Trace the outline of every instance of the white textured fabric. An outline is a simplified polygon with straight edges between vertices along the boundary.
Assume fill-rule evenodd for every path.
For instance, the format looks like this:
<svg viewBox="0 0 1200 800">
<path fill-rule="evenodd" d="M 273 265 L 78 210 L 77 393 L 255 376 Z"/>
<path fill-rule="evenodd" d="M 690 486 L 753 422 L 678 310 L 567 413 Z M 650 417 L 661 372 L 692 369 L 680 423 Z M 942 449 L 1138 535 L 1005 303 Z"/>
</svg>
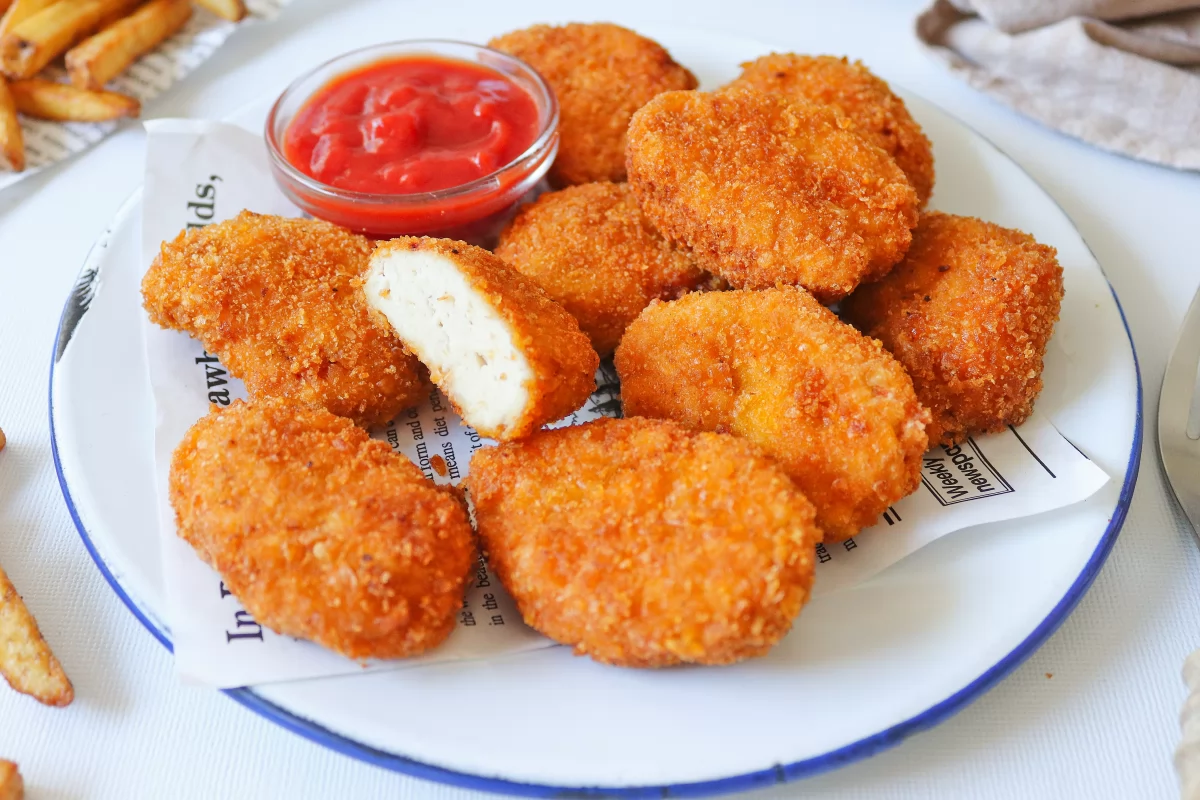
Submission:
<svg viewBox="0 0 1200 800">
<path fill-rule="evenodd" d="M 1181 740 L 1175 755 L 1175 764 L 1180 780 L 1182 800 L 1200 800 L 1200 649 L 1192 652 L 1185 661 L 1183 669 L 1183 677 L 1189 689 L 1189 693 L 1180 716 Z"/>
<path fill-rule="evenodd" d="M 1109 274 L 1134 331 L 1146 389 L 1146 441 L 1139 491 L 1111 558 L 1078 609 L 1044 647 L 995 689 L 948 722 L 870 760 L 796 784 L 758 792 L 761 798 L 981 798 L 985 800 L 1178 798 L 1172 762 L 1186 689 L 1179 675 L 1185 656 L 1200 643 L 1200 554 L 1164 486 L 1153 442 L 1158 388 L 1169 349 L 1200 275 L 1194 243 L 1200 176 L 1116 158 L 1049 131 L 973 91 L 924 55 L 909 33 L 919 2 L 830 3 L 624 0 L 567 7 L 559 0 L 522 3 L 344 2 L 297 0 L 277 22 L 236 33 L 224 50 L 147 111 L 153 116 L 222 116 L 267 92 L 275 92 L 314 62 L 371 41 L 423 36 L 481 39 L 537 21 L 606 17 L 635 27 L 668 21 L 764 41 L 781 49 L 803 47 L 852 56 L 952 112 L 1014 156 L 1067 210 Z M 131 128 L 78 159 L 0 194 L 0 422 L 10 442 L 0 456 L 0 557 L 77 686 L 77 700 L 69 709 L 46 709 L 0 686 L 0 755 L 21 762 L 33 800 L 67 798 L 434 798 L 481 800 L 490 797 L 395 775 L 319 748 L 269 724 L 217 693 L 178 685 L 166 653 L 121 605 L 88 559 L 63 505 L 50 458 L 46 397 L 51 345 L 63 301 L 89 248 L 141 177 L 142 135 Z M 122 391 L 121 364 L 112 363 L 112 384 L 97 390 Z"/>
</svg>

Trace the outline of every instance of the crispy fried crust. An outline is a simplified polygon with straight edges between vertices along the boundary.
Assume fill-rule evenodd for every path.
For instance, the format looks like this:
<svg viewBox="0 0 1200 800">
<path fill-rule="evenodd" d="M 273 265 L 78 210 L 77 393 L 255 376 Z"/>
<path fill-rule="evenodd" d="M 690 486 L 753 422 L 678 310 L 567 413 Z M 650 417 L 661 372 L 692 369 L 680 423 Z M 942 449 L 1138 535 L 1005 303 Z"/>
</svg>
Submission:
<svg viewBox="0 0 1200 800">
<path fill-rule="evenodd" d="M 854 123 L 854 130 L 891 155 L 915 189 L 922 206 L 927 202 L 934 185 L 934 164 L 931 144 L 908 111 L 903 101 L 893 93 L 887 83 L 872 73 L 860 62 L 832 56 L 813 56 L 774 53 L 742 65 L 742 74 L 729 84 L 729 88 L 749 88 L 836 106 Z"/>
<path fill-rule="evenodd" d="M 930 440 L 948 445 L 963 441 L 970 434 L 1003 430 L 1006 425 L 1019 425 L 1027 419 L 1042 388 L 1043 355 L 1059 314 L 1063 294 L 1062 271 L 1053 248 L 1039 244 L 1028 234 L 972 218 L 930 211 L 923 216 L 906 259 L 883 281 L 860 288 L 841 308 L 846 319 L 883 343 L 908 371 L 921 402 L 933 412 Z"/>
<path fill-rule="evenodd" d="M 0 800 L 21 800 L 25 797 L 24 790 L 24 782 L 16 763 L 8 760 L 0 759 Z"/>
<path fill-rule="evenodd" d="M 881 277 L 905 254 L 919 213 L 917 195 L 891 156 L 850 130 L 851 123 L 833 107 L 746 90 L 717 93 L 671 92 L 659 95 L 635 114 L 629 129 L 627 158 L 629 181 L 648 219 L 667 236 L 690 247 L 701 266 L 722 276 L 737 288 L 763 288 L 781 283 L 802 285 L 824 302 L 837 301 L 861 283 Z"/>
<path fill-rule="evenodd" d="M 30 696 L 46 705 L 62 707 L 70 704 L 74 698 L 73 686 L 39 629 L 35 620 L 6 574 L 0 568 L 0 673 L 14 690 Z"/>
<path fill-rule="evenodd" d="M 528 387 L 530 402 L 523 418 L 503 431 L 478 430 L 481 435 L 507 440 L 520 438 L 579 409 L 595 389 L 595 373 L 599 365 L 599 358 L 574 318 L 548 296 L 538 285 L 515 270 L 490 251 L 458 241 L 427 237 L 402 237 L 378 244 L 377 250 L 383 255 L 390 249 L 434 252 L 453 261 L 470 284 L 507 322 L 515 344 L 525 356 L 535 376 L 535 383 Z"/>
<path fill-rule="evenodd" d="M 911 382 L 899 364 L 877 343 L 844 324 L 800 288 L 782 287 L 761 291 L 740 290 L 689 295 L 671 303 L 652 303 L 628 329 L 615 355 L 625 414 L 672 419 L 694 429 L 733 432 L 749 439 L 775 458 L 816 507 L 818 523 L 828 541 L 840 541 L 875 523 L 887 506 L 918 488 L 929 413 L 919 405 Z"/>
<path fill-rule="evenodd" d="M 360 289 L 372 246 L 368 239 L 322 221 L 265 216 L 244 211 L 235 219 L 182 233 L 173 241 L 164 243 L 159 256 L 143 278 L 142 293 L 151 320 L 163 327 L 185 331 L 203 343 L 235 376 L 243 379 L 252 397 L 285 397 L 323 408 L 364 425 L 383 423 L 418 401 L 428 389 L 423 367 L 405 351 L 388 326 L 372 317 Z"/>
<path fill-rule="evenodd" d="M 685 252 L 673 246 L 648 223 L 627 185 L 600 181 L 542 195 L 535 203 L 524 208 L 502 234 L 495 254 L 538 285 L 577 319 L 601 357 L 611 355 L 627 326 L 652 299 L 673 299 L 700 285 L 708 277 Z"/>
<path fill-rule="evenodd" d="M 672 60 L 668 52 L 657 43 L 630 30 L 610 23 L 572 24 L 557 27 L 537 25 L 492 39 L 489 46 L 510 54 L 532 65 L 552 87 L 560 104 L 560 148 L 549 178 L 558 186 L 604 180 L 621 181 L 625 179 L 625 135 L 631 115 L 654 96 L 664 91 L 694 89 L 698 84 L 692 73 Z"/>
<path fill-rule="evenodd" d="M 814 545 L 820 539 L 811 505 L 780 469 L 748 442 L 726 435 L 690 432 L 673 423 L 642 419 L 603 419 L 580 426 L 541 432 L 525 441 L 476 452 L 466 482 L 475 510 L 478 530 L 490 564 L 532 627 L 598 661 L 625 666 L 658 667 L 681 663 L 725 664 L 766 653 L 788 630 L 809 595 L 813 575 Z"/>
<path fill-rule="evenodd" d="M 475 552 L 466 513 L 456 494 L 428 483 L 414 465 L 342 417 L 284 400 L 272 399 L 231 405 L 197 421 L 173 454 L 169 497 L 176 514 L 178 532 L 219 574 L 257 622 L 281 634 L 308 639 L 352 658 L 399 658 L 417 655 L 441 643 L 453 629 Z"/>
</svg>

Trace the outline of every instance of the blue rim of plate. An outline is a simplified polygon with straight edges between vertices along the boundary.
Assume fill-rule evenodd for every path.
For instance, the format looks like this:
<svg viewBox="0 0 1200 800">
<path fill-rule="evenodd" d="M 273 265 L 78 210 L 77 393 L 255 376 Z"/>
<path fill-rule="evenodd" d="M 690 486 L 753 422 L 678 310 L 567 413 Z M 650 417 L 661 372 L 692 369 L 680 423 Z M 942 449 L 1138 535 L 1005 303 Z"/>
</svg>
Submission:
<svg viewBox="0 0 1200 800">
<path fill-rule="evenodd" d="M 1123 324 L 1133 358 L 1137 388 L 1134 436 L 1124 481 L 1108 526 L 1078 577 L 1052 610 L 1027 637 L 998 662 L 960 690 L 917 715 L 877 733 L 821 755 L 736 776 L 684 784 L 608 787 L 597 786 L 571 787 L 521 782 L 454 771 L 366 746 L 273 704 L 247 688 L 221 690 L 224 694 L 273 723 L 326 748 L 370 764 L 413 777 L 472 790 L 538 798 L 590 797 L 706 797 L 768 787 L 831 771 L 894 747 L 910 736 L 941 723 L 987 692 L 1036 651 L 1071 613 L 1093 583 L 1109 554 L 1126 519 L 1139 472 L 1144 432 L 1143 383 L 1135 345 L 1119 296 L 1104 276 Z M 138 621 L 170 652 L 174 648 L 166 632 L 157 626 L 125 591 L 100 555 L 80 517 L 62 469 L 54 421 L 53 387 L 56 366 L 78 323 L 87 309 L 98 273 L 87 274 L 96 245 L 85 260 L 85 267 L 66 302 L 55 338 L 50 371 L 48 416 L 53 462 L 65 503 L 84 545 L 105 580 Z M 960 121 L 1024 173 L 1024 168 L 989 139 Z M 123 204 L 117 218 L 121 218 L 140 189 Z M 111 228 L 96 244 L 106 245 Z M 1103 266 L 1084 242 L 1103 274 Z M 1067 212 L 1059 205 L 1060 212 L 1075 226 Z"/>
</svg>

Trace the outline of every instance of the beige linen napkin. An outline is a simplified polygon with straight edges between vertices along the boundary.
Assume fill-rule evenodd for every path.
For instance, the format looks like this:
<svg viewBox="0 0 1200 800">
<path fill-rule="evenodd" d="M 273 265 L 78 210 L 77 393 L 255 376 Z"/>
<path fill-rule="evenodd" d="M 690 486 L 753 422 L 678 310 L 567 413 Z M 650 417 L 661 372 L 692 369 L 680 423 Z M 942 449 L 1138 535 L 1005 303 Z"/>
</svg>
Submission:
<svg viewBox="0 0 1200 800">
<path fill-rule="evenodd" d="M 928 50 L 968 83 L 1046 125 L 1110 151 L 1177 168 L 1200 170 L 1200 0 L 938 0 L 917 19 L 917 34 Z"/>
</svg>

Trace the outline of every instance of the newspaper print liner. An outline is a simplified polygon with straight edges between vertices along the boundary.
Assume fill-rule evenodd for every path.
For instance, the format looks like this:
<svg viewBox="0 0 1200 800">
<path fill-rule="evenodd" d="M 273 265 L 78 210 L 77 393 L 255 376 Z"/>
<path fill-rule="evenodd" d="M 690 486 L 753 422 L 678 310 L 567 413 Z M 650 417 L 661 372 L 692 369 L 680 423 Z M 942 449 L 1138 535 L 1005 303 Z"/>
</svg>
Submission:
<svg viewBox="0 0 1200 800">
<path fill-rule="evenodd" d="M 155 450 L 164 563 L 177 670 L 189 682 L 225 687 L 361 672 L 365 667 L 312 644 L 271 634 L 220 589 L 220 578 L 175 534 L 173 513 L 164 491 L 171 453 L 189 426 L 208 411 L 210 401 L 223 405 L 245 394 L 241 383 L 184 333 L 163 330 L 144 320 L 143 330 L 157 414 Z M 959 448 L 932 448 L 922 462 L 922 487 L 893 505 L 876 525 L 845 542 L 818 548 L 815 594 L 830 594 L 856 585 L 947 533 L 971 526 L 1043 512 L 1087 498 L 1109 477 L 1060 435 L 1047 418 L 1035 413 L 1020 429 L 973 439 Z M 194 120 L 159 120 L 147 124 L 146 194 L 143 199 L 142 242 L 144 263 L 149 265 L 163 240 L 174 237 L 182 227 L 229 219 L 243 209 L 293 216 L 298 213 L 273 182 L 260 134 L 231 124 Z M 447 643 L 417 660 L 368 663 L 367 669 L 386 669 L 467 658 L 491 658 L 552 644 L 521 625 L 502 588 L 476 581 L 469 592 L 457 630 Z M 427 402 L 373 433 L 419 465 L 436 482 L 456 482 L 467 475 L 470 452 L 492 442 L 480 439 L 433 393 Z M 603 367 L 597 377 L 599 388 L 583 409 L 554 425 L 578 424 L 596 416 L 620 414 L 619 389 L 614 372 Z M 505 624 L 486 625 L 492 614 L 501 614 Z M 441 455 L 443 474 L 433 465 L 433 454 Z M 231 635 L 248 632 L 254 635 L 230 640 Z"/>
</svg>

